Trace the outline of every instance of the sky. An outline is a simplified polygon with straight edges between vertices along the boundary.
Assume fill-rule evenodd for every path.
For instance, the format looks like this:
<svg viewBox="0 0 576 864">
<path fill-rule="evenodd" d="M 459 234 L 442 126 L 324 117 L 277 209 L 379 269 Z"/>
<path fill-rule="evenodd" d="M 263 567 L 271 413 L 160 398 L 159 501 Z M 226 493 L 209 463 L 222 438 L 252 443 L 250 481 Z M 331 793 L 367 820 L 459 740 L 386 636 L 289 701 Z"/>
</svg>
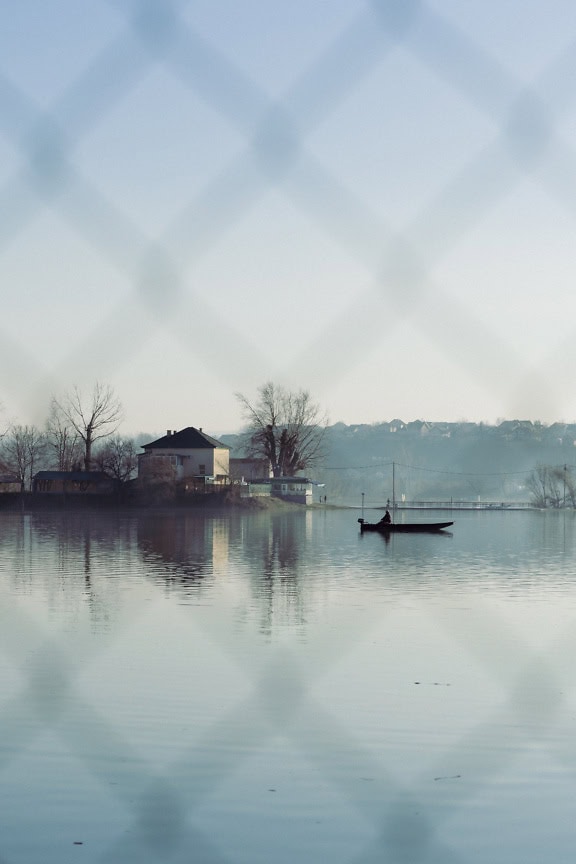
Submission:
<svg viewBox="0 0 576 864">
<path fill-rule="evenodd" d="M 215 434 L 238 431 L 244 423 L 236 393 L 252 398 L 265 381 L 310 392 L 332 423 L 375 423 L 396 418 L 497 423 L 502 419 L 576 422 L 576 307 L 576 5 L 570 0 L 291 0 L 23 0 L 0 4 L 0 396 L 2 422 L 44 425 L 50 400 L 76 387 L 88 395 L 96 380 L 112 387 L 124 406 L 123 432 L 133 434 L 196 426 Z"/>
</svg>

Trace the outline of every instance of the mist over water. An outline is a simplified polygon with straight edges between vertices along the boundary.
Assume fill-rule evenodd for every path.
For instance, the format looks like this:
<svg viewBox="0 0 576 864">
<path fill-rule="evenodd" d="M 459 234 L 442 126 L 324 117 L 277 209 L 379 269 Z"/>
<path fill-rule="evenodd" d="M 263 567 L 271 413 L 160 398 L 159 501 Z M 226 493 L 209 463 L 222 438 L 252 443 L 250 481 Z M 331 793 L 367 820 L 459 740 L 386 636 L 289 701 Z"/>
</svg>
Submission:
<svg viewBox="0 0 576 864">
<path fill-rule="evenodd" d="M 304 510 L 287 513 L 201 515 L 170 511 L 135 514 L 2 514 L 0 521 L 0 690 L 1 758 L 0 858 L 12 862 L 62 862 L 81 848 L 84 861 L 314 862 L 371 860 L 532 862 L 569 860 L 576 840 L 572 804 L 576 767 L 574 738 L 575 678 L 572 667 L 576 637 L 576 521 L 572 512 L 469 512 L 452 514 L 454 526 L 446 535 L 360 535 L 356 510 Z M 432 511 L 421 519 L 446 518 Z"/>
</svg>

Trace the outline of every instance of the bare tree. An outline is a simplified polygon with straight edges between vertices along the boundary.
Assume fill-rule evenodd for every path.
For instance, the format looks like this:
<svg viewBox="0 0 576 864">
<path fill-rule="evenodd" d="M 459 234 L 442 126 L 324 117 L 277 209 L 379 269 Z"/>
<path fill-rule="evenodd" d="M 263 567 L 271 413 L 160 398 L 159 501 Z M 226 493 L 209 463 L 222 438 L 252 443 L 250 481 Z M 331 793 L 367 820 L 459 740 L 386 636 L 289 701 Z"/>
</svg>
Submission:
<svg viewBox="0 0 576 864">
<path fill-rule="evenodd" d="M 537 466 L 531 473 L 527 479 L 526 486 L 531 496 L 532 502 L 534 506 L 543 508 L 547 506 L 548 494 L 548 470 L 543 466 Z"/>
<path fill-rule="evenodd" d="M 176 493 L 176 487 L 177 483 L 175 466 L 168 456 L 161 457 L 155 456 L 144 456 L 138 467 L 138 487 L 144 494 L 147 501 L 160 502 L 174 500 Z"/>
<path fill-rule="evenodd" d="M 123 412 L 121 404 L 110 387 L 96 382 L 90 397 L 85 397 L 77 386 L 65 396 L 62 401 L 54 400 L 56 406 L 83 443 L 85 470 L 89 471 L 92 463 L 92 449 L 95 442 L 114 434 L 122 420 Z"/>
<path fill-rule="evenodd" d="M 33 477 L 38 464 L 45 452 L 45 435 L 34 426 L 13 425 L 3 437 L 0 459 L 2 467 L 18 477 L 22 492 L 31 489 Z"/>
<path fill-rule="evenodd" d="M 563 484 L 564 488 L 563 492 L 564 496 L 564 503 L 568 502 L 572 508 L 576 508 L 576 479 L 571 469 L 565 465 L 562 470 L 563 472 Z"/>
<path fill-rule="evenodd" d="M 114 436 L 109 439 L 99 448 L 94 461 L 99 468 L 112 476 L 121 484 L 125 483 L 133 477 L 138 464 L 137 448 L 133 439 Z"/>
<path fill-rule="evenodd" d="M 81 463 L 83 447 L 79 435 L 64 414 L 56 399 L 52 398 L 50 413 L 46 425 L 46 438 L 47 448 L 52 457 L 49 462 L 56 465 L 58 471 L 69 471 Z"/>
<path fill-rule="evenodd" d="M 569 477 L 565 468 L 546 466 L 538 466 L 529 476 L 526 484 L 531 496 L 533 504 L 538 507 L 545 508 L 551 506 L 557 508 L 565 504 L 567 495 L 571 500 L 573 493 L 573 483 L 570 475 Z"/>
<path fill-rule="evenodd" d="M 576 486 L 574 477 L 571 469 L 568 465 L 550 467 L 548 471 L 551 479 L 550 483 L 551 487 L 550 502 L 554 507 L 576 506 Z"/>
<path fill-rule="evenodd" d="M 239 392 L 236 396 L 242 407 L 247 424 L 245 449 L 248 455 L 268 460 L 274 476 L 291 476 L 316 464 L 324 455 L 324 446 L 327 421 L 320 408 L 312 399 L 308 391 L 302 390 L 294 392 L 267 382 L 258 389 L 257 399 L 253 402 Z"/>
</svg>

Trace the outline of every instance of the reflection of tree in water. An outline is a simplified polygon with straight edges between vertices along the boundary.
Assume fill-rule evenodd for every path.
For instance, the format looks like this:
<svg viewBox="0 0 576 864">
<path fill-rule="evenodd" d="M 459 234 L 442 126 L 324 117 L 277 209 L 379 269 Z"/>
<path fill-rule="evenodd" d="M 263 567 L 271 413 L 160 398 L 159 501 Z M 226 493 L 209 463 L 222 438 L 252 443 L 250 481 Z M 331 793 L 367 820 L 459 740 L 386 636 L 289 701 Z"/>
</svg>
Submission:
<svg viewBox="0 0 576 864">
<path fill-rule="evenodd" d="M 138 544 L 153 576 L 164 584 L 180 591 L 197 591 L 214 585 L 213 579 L 228 572 L 230 564 L 236 574 L 246 572 L 249 586 L 263 620 L 262 629 L 268 633 L 274 624 L 283 622 L 302 623 L 304 618 L 298 573 L 306 531 L 305 513 L 280 514 L 230 513 L 221 516 L 174 512 L 138 514 Z"/>
<path fill-rule="evenodd" d="M 243 520 L 243 535 L 242 554 L 249 567 L 253 591 L 261 606 L 263 632 L 270 633 L 277 624 L 304 624 L 305 618 L 301 579 L 299 577 L 303 552 L 306 547 L 307 514 L 298 512 L 286 514 L 268 514 L 259 518 L 250 516 Z"/>
<path fill-rule="evenodd" d="M 266 577 L 271 579 L 275 577 L 286 578 L 296 578 L 300 558 L 301 528 L 303 523 L 297 522 L 292 518 L 272 518 L 270 527 L 268 549 L 268 554 L 264 556 L 264 573 Z"/>
<path fill-rule="evenodd" d="M 222 520 L 206 518 L 202 515 L 167 512 L 163 513 L 140 514 L 138 520 L 138 543 L 146 563 L 153 565 L 154 571 L 167 585 L 186 586 L 198 585 L 212 569 L 215 553 L 219 543 L 227 546 L 227 531 L 222 531 Z"/>
<path fill-rule="evenodd" d="M 27 579 L 47 579 L 49 602 L 59 603 L 75 597 L 88 604 L 92 620 L 100 626 L 108 624 L 121 587 L 118 580 L 109 577 L 122 575 L 123 552 L 132 547 L 133 521 L 122 515 L 70 510 L 64 511 L 37 512 L 21 516 L 12 535 L 21 555 L 25 555 L 29 562 L 25 571 Z M 67 574 L 63 580 L 55 578 L 58 573 Z"/>
</svg>

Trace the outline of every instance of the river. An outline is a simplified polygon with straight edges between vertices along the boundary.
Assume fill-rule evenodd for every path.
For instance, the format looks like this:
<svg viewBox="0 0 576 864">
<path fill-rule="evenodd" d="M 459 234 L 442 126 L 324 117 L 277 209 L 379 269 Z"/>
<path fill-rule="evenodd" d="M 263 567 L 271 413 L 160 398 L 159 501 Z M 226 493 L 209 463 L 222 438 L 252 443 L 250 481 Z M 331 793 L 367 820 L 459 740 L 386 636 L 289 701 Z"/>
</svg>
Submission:
<svg viewBox="0 0 576 864">
<path fill-rule="evenodd" d="M 360 535 L 356 510 L 301 510 L 284 513 L 41 513 L 0 515 L 0 860 L 6 864 L 81 862 L 198 862 L 214 864 L 350 864 L 358 862 L 476 862 L 532 864 L 572 862 L 576 845 L 576 691 L 573 659 L 576 639 L 576 520 L 574 512 L 455 512 L 453 529 L 445 535 Z M 444 519 L 447 514 L 426 512 L 421 519 Z"/>
</svg>

